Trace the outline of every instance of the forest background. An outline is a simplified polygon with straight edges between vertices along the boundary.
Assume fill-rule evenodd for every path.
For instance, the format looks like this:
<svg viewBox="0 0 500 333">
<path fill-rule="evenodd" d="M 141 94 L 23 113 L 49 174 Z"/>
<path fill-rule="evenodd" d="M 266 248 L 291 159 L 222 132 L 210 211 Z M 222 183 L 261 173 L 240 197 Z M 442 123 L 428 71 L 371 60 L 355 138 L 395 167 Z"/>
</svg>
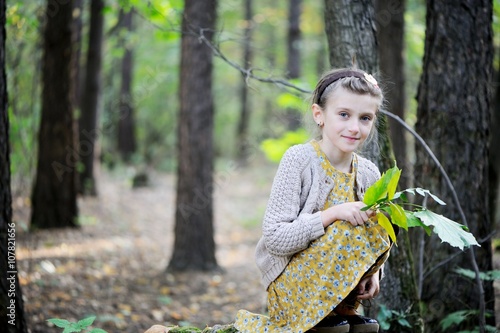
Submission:
<svg viewBox="0 0 500 333">
<path fill-rule="evenodd" d="M 270 186 L 270 177 L 259 179 L 259 170 L 271 174 L 280 155 L 288 145 L 306 141 L 312 131 L 301 120 L 309 115 L 309 94 L 321 73 L 330 68 L 328 47 L 325 31 L 323 2 L 302 2 L 299 13 L 298 40 L 291 40 L 290 1 L 269 2 L 253 0 L 253 14 L 246 20 L 243 1 L 219 1 L 217 9 L 217 27 L 211 51 L 215 53 L 213 85 L 214 115 L 213 137 L 216 174 L 224 176 L 238 168 L 238 175 L 257 169 L 257 175 L 250 172 L 250 177 L 262 181 L 261 187 Z M 94 180 L 81 182 L 81 207 L 89 207 L 88 197 L 96 196 L 100 200 L 109 200 L 106 190 L 109 179 L 117 181 L 121 190 L 145 187 L 175 186 L 171 178 L 178 168 L 178 126 L 183 121 L 179 117 L 179 78 L 180 74 L 182 1 L 108 1 L 102 9 L 103 19 L 102 59 L 98 108 L 95 154 L 97 168 Z M 18 264 L 29 268 L 30 275 L 20 272 L 21 282 L 28 291 L 31 284 L 37 286 L 35 293 L 45 288 L 47 282 L 35 276 L 48 271 L 62 275 L 48 258 L 38 258 L 37 263 L 28 264 L 33 242 L 45 247 L 55 246 L 53 237 L 61 237 L 60 231 L 37 232 L 30 225 L 31 196 L 35 181 L 42 106 L 43 21 L 47 12 L 59 10 L 60 1 L 19 1 L 6 4 L 6 53 L 5 62 L 9 100 L 11 188 L 16 226 L 23 257 Z M 426 24 L 426 2 L 409 0 L 404 11 L 404 89 L 405 121 L 412 128 L 417 121 L 417 91 L 422 73 Z M 89 47 L 90 25 L 90 1 L 81 1 L 72 16 L 80 20 L 79 61 L 74 69 L 78 73 L 75 92 L 77 119 L 82 111 L 87 56 L 94 46 Z M 186 324 L 215 324 L 207 319 L 197 322 L 188 316 L 194 310 L 170 310 L 170 316 L 160 314 L 154 309 L 152 318 L 163 323 Z M 133 322 L 129 305 L 121 301 L 116 307 L 119 315 L 101 318 L 101 322 L 108 330 L 123 329 L 123 316 Z M 416 159 L 413 137 L 406 132 L 405 158 L 397 162 L 407 168 L 407 178 L 412 172 Z M 183 284 L 177 281 L 157 282 L 164 296 L 156 301 L 166 306 L 176 304 L 171 290 Z M 95 233 L 100 224 L 107 224 L 90 213 L 75 220 L 76 225 Z M 43 303 L 38 307 L 26 303 L 33 324 L 41 331 L 46 318 Z M 494 1 L 493 30 L 495 56 L 499 54 L 500 43 L 498 17 L 500 9 L 498 1 Z M 252 211 L 251 217 L 243 217 L 239 222 L 258 235 L 259 220 Z M 299 50 L 299 73 L 292 73 L 290 62 L 290 42 Z M 246 91 L 248 110 L 246 128 L 242 129 L 242 86 Z M 374 73 L 389 91 L 397 88 L 396 83 L 379 71 Z M 402 325 L 409 313 L 389 312 L 388 316 Z M 220 278 L 210 275 L 202 284 L 220 285 Z M 62 297 L 69 304 L 79 298 L 76 292 Z M 61 298 L 52 314 L 63 317 Z M 78 319 L 77 310 L 68 313 L 68 319 Z M 87 170 L 81 161 L 75 167 L 80 171 Z M 133 24 L 127 24 L 127 13 L 132 13 Z M 250 66 L 255 77 L 244 75 Z M 264 196 L 260 186 L 253 195 Z M 132 130 L 124 136 L 122 125 Z M 174 215 L 171 208 L 164 211 L 164 215 Z M 163 184 L 161 175 L 167 175 L 168 182 Z M 230 293 L 243 292 L 232 286 Z M 114 274 L 117 268 L 104 265 Z M 227 200 L 231 201 L 231 193 L 227 187 Z M 498 228 L 498 207 L 494 219 Z M 496 72 L 498 61 L 496 56 L 493 62 Z M 128 113 L 129 117 L 123 115 L 124 103 Z M 186 299 L 191 289 L 187 281 Z M 251 60 L 245 51 L 249 45 Z M 55 285 L 47 296 L 54 295 Z M 380 14 L 374 21 L 385 19 Z M 174 247 L 173 242 L 161 246 Z M 71 239 L 64 243 L 71 248 Z M 123 119 L 131 120 L 125 126 Z"/>
</svg>

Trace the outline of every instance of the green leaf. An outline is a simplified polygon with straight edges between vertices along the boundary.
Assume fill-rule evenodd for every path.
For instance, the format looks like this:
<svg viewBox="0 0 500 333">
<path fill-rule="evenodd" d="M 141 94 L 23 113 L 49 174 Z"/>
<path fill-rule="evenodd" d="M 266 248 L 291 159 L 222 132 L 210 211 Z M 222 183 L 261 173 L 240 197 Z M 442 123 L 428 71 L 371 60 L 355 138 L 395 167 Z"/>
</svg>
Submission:
<svg viewBox="0 0 500 333">
<path fill-rule="evenodd" d="M 403 327 L 411 328 L 412 327 L 410 323 L 409 323 L 407 319 L 403 318 L 400 318 L 397 320 L 399 325 Z"/>
<path fill-rule="evenodd" d="M 396 236 L 392 225 L 388 218 L 382 213 L 381 212 L 377 212 L 376 217 L 377 215 L 378 223 L 378 224 L 384 228 L 388 233 L 393 242 L 396 243 Z"/>
<path fill-rule="evenodd" d="M 363 202 L 369 206 L 371 206 L 377 202 L 377 201 L 386 199 L 388 196 L 388 187 L 391 182 L 393 177 L 396 176 L 397 171 L 397 167 L 393 167 L 382 174 L 381 178 L 373 184 L 366 190 L 363 200 Z"/>
<path fill-rule="evenodd" d="M 76 323 L 71 323 L 68 327 L 64 328 L 63 332 L 61 333 L 69 333 L 80 332 L 83 330 L 80 328 L 78 328 Z"/>
<path fill-rule="evenodd" d="M 443 242 L 446 242 L 453 246 L 462 249 L 474 245 L 480 246 L 474 236 L 470 233 L 466 231 L 466 227 L 441 215 L 435 213 L 426 209 L 414 213 L 414 216 L 420 219 L 425 225 L 434 227 L 433 230 Z"/>
<path fill-rule="evenodd" d="M 389 200 L 392 200 L 396 192 L 397 187 L 400 177 L 402 169 L 398 169 L 396 166 L 391 169 L 387 171 L 390 172 L 391 176 L 387 187 L 388 197 Z"/>
<path fill-rule="evenodd" d="M 93 328 L 93 329 L 88 332 L 91 333 L 108 333 L 108 332 L 102 329 L 98 328 Z"/>
<path fill-rule="evenodd" d="M 76 323 L 76 327 L 81 328 L 79 329 L 84 329 L 92 325 L 92 324 L 96 318 L 96 316 L 92 316 L 88 317 L 79 321 Z"/>
<path fill-rule="evenodd" d="M 407 226 L 410 227 L 421 227 L 424 229 L 428 236 L 430 236 L 432 231 L 432 229 L 424 224 L 420 219 L 414 216 L 414 212 L 408 211 L 405 210 L 405 214 L 407 218 Z"/>
<path fill-rule="evenodd" d="M 500 270 L 492 270 L 490 271 L 484 272 L 480 272 L 479 275 L 480 279 L 485 281 L 489 281 L 500 280 Z M 474 280 L 476 275 L 474 271 L 467 269 L 462 268 L 458 268 L 454 270 L 454 271 L 459 274 L 466 277 Z"/>
<path fill-rule="evenodd" d="M 438 197 L 430 192 L 429 190 L 418 187 L 416 188 L 409 188 L 395 194 L 394 199 L 398 198 L 404 194 L 404 192 L 406 192 L 415 195 L 416 193 L 424 197 L 428 195 L 439 204 L 441 205 L 445 205 L 447 204 Z"/>
<path fill-rule="evenodd" d="M 52 319 L 48 319 L 47 321 L 54 324 L 56 326 L 60 328 L 65 328 L 70 326 L 72 324 L 68 320 L 55 318 L 50 318 Z"/>
<path fill-rule="evenodd" d="M 390 209 L 390 215 L 392 222 L 400 227 L 405 228 L 403 229 L 408 230 L 407 218 L 404 209 L 399 205 L 391 202 L 389 207 Z"/>
<path fill-rule="evenodd" d="M 444 318 L 441 320 L 440 324 L 443 331 L 454 325 L 458 325 L 468 318 L 468 316 L 476 315 L 478 314 L 478 310 L 463 310 L 455 312 L 449 314 Z"/>
</svg>

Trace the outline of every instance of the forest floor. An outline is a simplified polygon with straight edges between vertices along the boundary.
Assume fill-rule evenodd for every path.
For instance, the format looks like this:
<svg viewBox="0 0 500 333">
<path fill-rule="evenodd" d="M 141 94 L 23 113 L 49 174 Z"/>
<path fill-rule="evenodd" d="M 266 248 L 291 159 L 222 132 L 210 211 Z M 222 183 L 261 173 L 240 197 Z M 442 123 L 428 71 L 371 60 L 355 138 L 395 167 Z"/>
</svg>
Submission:
<svg viewBox="0 0 500 333">
<path fill-rule="evenodd" d="M 175 202 L 175 175 L 150 172 L 150 186 L 133 189 L 130 181 L 133 171 L 127 170 L 101 172 L 98 176 L 98 197 L 79 198 L 81 228 L 73 230 L 54 230 L 25 233 L 20 226 L 27 226 L 30 211 L 26 200 L 21 197 L 13 199 L 14 219 L 17 223 L 17 259 L 28 324 L 31 333 L 50 333 L 63 331 L 46 321 L 52 317 L 76 321 L 92 315 L 97 316 L 94 326 L 113 332 L 141 333 L 153 325 L 192 325 L 200 328 L 233 322 L 239 308 L 262 313 L 265 303 L 265 293 L 260 284 L 260 275 L 254 263 L 254 249 L 260 235 L 260 226 L 276 165 L 260 165 L 256 168 L 240 168 L 228 162 L 219 164 L 215 180 L 215 239 L 217 246 L 216 257 L 224 272 L 169 274 L 166 270 L 173 246 L 173 237 Z M 495 268 L 500 270 L 500 254 L 497 250 L 495 257 Z M 500 283 L 497 289 L 497 308 L 500 309 Z M 498 322 L 500 319 L 500 311 L 496 310 Z"/>
</svg>

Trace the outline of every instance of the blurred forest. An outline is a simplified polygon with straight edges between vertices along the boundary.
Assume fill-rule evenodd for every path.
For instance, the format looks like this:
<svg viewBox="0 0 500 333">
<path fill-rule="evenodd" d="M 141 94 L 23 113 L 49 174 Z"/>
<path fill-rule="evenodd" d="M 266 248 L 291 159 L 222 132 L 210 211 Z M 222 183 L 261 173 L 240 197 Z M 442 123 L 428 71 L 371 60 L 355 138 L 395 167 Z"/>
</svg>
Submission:
<svg viewBox="0 0 500 333">
<path fill-rule="evenodd" d="M 193 36 L 213 55 L 212 81 L 213 118 L 191 123 L 183 112 L 181 69 L 183 13 L 185 2 L 181 0 L 29 0 L 7 2 L 5 10 L 5 62 L 10 153 L 10 194 L 13 211 L 2 216 L 2 223 L 15 222 L 19 281 L 24 297 L 26 327 L 15 332 L 59 332 L 47 319 L 56 317 L 74 321 L 97 314 L 96 326 L 112 332 L 140 332 L 155 324 L 205 327 L 218 323 L 230 323 L 239 307 L 262 313 L 265 293 L 259 288 L 259 274 L 253 263 L 253 249 L 260 235 L 260 223 L 276 164 L 286 148 L 314 136 L 309 113 L 309 95 L 321 74 L 330 68 L 329 43 L 325 34 L 325 4 L 329 1 L 294 1 L 232 0 L 218 1 L 214 34 Z M 402 82 L 379 69 L 373 73 L 387 92 L 398 92 L 404 109 L 400 115 L 410 128 L 434 128 L 432 123 L 418 123 L 419 98 L 426 94 L 422 83 L 426 37 L 426 2 L 422 0 L 395 1 L 404 9 Z M 191 161 L 194 168 L 204 169 L 214 182 L 214 232 L 211 219 L 206 225 L 181 224 L 183 216 L 180 189 L 186 186 L 179 171 L 182 129 L 212 130 L 213 171 L 209 161 Z M 38 218 L 47 207 L 42 199 L 50 196 L 46 179 L 36 179 L 41 154 L 53 162 L 62 157 L 60 164 L 51 164 L 53 178 L 63 182 L 67 174 L 78 170 L 78 179 L 71 185 L 78 194 L 76 202 L 59 202 L 60 211 L 72 210 L 67 224 L 51 224 L 54 218 Z M 70 67 L 73 90 L 66 92 L 70 84 L 57 78 L 65 75 L 66 68 L 45 53 L 50 37 L 45 29 L 51 17 L 56 17 L 68 2 L 74 6 L 66 18 L 76 32 L 71 42 L 75 57 Z M 428 176 L 429 182 L 417 178 L 427 170 L 416 139 L 391 119 L 389 133 L 398 165 L 403 167 L 403 185 L 426 184 L 440 177 Z M 416 328 L 422 314 L 438 311 L 434 295 L 427 299 L 420 286 L 418 311 L 411 305 L 390 304 L 386 298 L 373 308 L 388 332 L 419 332 L 405 326 L 408 321 Z M 490 179 L 489 202 L 491 226 L 480 232 L 485 245 L 493 249 L 494 257 L 481 262 L 480 268 L 500 269 L 498 228 L 500 224 L 500 212 L 497 196 L 500 159 L 497 152 L 490 157 Z M 494 0 L 492 23 L 493 66 L 487 104 L 492 114 L 489 131 L 492 152 L 497 151 L 499 110 L 500 1 Z M 58 104 L 64 94 L 69 95 L 75 118 L 66 121 L 67 136 L 78 137 L 74 145 L 43 145 L 39 138 L 44 109 L 53 110 L 46 123 L 57 123 L 63 118 Z M 183 246 L 195 248 L 198 242 L 188 237 L 179 246 L 182 225 L 212 240 L 202 252 L 210 259 L 175 251 Z M 431 326 L 424 332 L 451 332 L 470 316 L 478 317 L 480 313 L 468 311 L 449 319 L 451 328 L 442 327 L 441 318 L 427 318 Z M 386 26 L 392 12 L 376 6 L 373 19 L 375 27 Z M 489 329 L 500 319 L 498 310 L 491 314 L 492 302 L 487 303 Z M 202 90 L 188 90 L 190 106 L 202 101 Z M 495 277 L 486 282 L 487 298 L 500 299 L 491 286 Z M 44 92 L 43 77 L 56 82 L 52 94 Z M 416 262 L 422 235 L 413 234 Z M 434 191 L 445 193 L 448 202 L 454 201 L 441 182 Z M 202 201 L 203 214 L 212 215 L 211 204 Z M 381 68 L 384 64 L 384 53 L 379 50 Z M 187 199 L 196 201 L 196 188 Z M 460 309 L 470 310 L 466 300 Z M 47 63 L 53 65 L 50 77 Z M 49 157 L 58 150 L 60 157 Z M 195 41 L 191 51 L 197 53 Z"/>
</svg>

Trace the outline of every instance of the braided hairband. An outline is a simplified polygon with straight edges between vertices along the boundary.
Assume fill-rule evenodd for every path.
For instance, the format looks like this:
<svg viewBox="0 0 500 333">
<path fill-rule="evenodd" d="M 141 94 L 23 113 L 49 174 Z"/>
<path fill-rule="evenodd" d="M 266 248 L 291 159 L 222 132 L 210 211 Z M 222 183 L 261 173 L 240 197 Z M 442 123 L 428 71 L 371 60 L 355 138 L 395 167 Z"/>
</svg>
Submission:
<svg viewBox="0 0 500 333">
<path fill-rule="evenodd" d="M 375 78 L 370 74 L 363 72 L 356 71 L 352 70 L 346 70 L 340 71 L 335 73 L 325 80 L 318 89 L 317 100 L 314 102 L 319 103 L 323 94 L 327 87 L 336 81 L 343 78 L 350 77 L 354 77 L 365 80 L 370 83 L 376 87 L 378 87 L 378 84 Z"/>
</svg>

